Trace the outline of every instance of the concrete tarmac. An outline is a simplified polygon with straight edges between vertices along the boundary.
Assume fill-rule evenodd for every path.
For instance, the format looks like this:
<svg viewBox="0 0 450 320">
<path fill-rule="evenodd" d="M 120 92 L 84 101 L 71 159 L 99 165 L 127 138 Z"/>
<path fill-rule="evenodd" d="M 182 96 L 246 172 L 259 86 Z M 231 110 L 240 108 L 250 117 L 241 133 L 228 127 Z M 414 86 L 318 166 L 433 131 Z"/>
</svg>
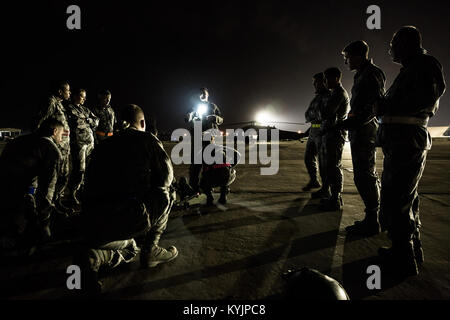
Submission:
<svg viewBox="0 0 450 320">
<path fill-rule="evenodd" d="M 424 174 L 419 186 L 421 219 L 423 224 L 422 233 L 425 261 L 418 275 L 397 283 L 385 281 L 389 276 L 381 272 L 381 289 L 368 290 L 366 283 L 368 278 L 367 267 L 373 264 L 378 247 L 390 244 L 385 233 L 368 238 L 350 237 L 345 232 L 344 228 L 364 216 L 363 205 L 354 185 L 349 145 L 344 149 L 344 211 L 325 212 L 318 210 L 318 200 L 312 200 L 309 192 L 302 192 L 301 188 L 309 181 L 304 162 L 305 144 L 298 141 L 280 142 L 279 174 L 268 176 L 260 175 L 260 165 L 243 164 L 237 165 L 237 177 L 225 206 L 217 204 L 211 207 L 196 204 L 186 210 L 174 209 L 161 242 L 163 246 L 175 245 L 179 251 L 178 259 L 152 269 L 141 269 L 138 260 L 103 275 L 103 299 L 148 299 L 155 300 L 282 299 L 287 285 L 280 275 L 288 270 L 308 266 L 331 276 L 340 282 L 353 300 L 450 299 L 450 215 L 450 142 L 447 138 L 434 140 L 432 149 L 429 153 Z M 8 299 L 68 299 L 73 294 L 66 289 L 66 268 L 71 264 L 70 243 L 61 241 L 43 249 L 38 256 L 24 261 L 2 261 L 0 268 L 1 297 Z M 188 175 L 188 165 L 179 165 L 174 168 L 177 177 Z M 382 151 L 377 153 L 377 171 L 382 172 Z M 165 143 L 166 149 L 169 153 L 175 143 Z"/>
</svg>

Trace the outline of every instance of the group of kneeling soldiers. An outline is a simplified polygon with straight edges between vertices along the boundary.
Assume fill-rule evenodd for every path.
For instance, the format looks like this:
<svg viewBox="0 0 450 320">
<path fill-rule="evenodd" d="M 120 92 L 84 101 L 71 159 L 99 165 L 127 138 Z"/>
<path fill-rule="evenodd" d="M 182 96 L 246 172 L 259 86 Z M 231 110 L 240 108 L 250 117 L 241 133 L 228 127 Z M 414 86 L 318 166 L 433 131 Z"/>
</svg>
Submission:
<svg viewBox="0 0 450 320">
<path fill-rule="evenodd" d="M 158 245 L 160 238 L 167 225 L 168 217 L 175 200 L 174 176 L 171 161 L 156 135 L 146 131 L 146 122 L 142 109 L 136 105 L 128 105 L 119 111 L 119 122 L 110 104 L 111 93 L 103 90 L 99 95 L 99 107 L 90 110 L 84 106 L 86 90 L 76 91 L 70 103 L 70 86 L 64 82 L 56 86 L 47 106 L 39 115 L 35 132 L 12 140 L 5 148 L 0 158 L 0 204 L 2 224 L 0 225 L 1 249 L 29 248 L 38 241 L 44 242 L 51 237 L 52 220 L 57 216 L 68 216 L 72 211 L 65 206 L 79 206 L 81 201 L 80 228 L 84 240 L 82 248 L 75 256 L 75 263 L 83 269 L 82 287 L 92 293 L 101 289 L 97 277 L 100 266 L 113 267 L 132 260 L 140 251 L 141 266 L 150 267 L 175 259 L 179 253 L 175 247 L 164 248 Z M 437 111 L 439 99 L 446 89 L 441 64 L 422 48 L 421 35 L 416 28 L 408 26 L 400 29 L 395 33 L 390 44 L 394 62 L 401 63 L 403 67 L 389 90 L 385 92 L 385 74 L 368 58 L 369 46 L 363 41 L 351 42 L 342 52 L 350 70 L 356 70 L 351 100 L 341 84 L 341 71 L 337 68 L 330 68 L 312 78 L 317 93 L 306 113 L 307 122 L 311 122 L 305 160 L 311 179 L 304 191 L 322 187 L 311 196 L 321 199 L 322 210 L 342 210 L 343 176 L 341 166 L 343 147 L 349 132 L 355 184 L 365 204 L 365 219 L 347 227 L 349 233 L 370 236 L 386 230 L 392 242 L 391 248 L 381 248 L 380 253 L 401 276 L 418 275 L 417 264 L 423 262 L 423 251 L 420 239 L 419 201 L 417 187 L 423 171 L 427 152 L 431 147 L 431 138 L 426 128 L 428 121 Z M 235 172 L 226 160 L 219 173 L 206 170 L 216 168 L 193 164 L 190 169 L 190 192 L 197 193 L 200 189 L 208 195 L 208 204 L 212 203 L 212 187 L 221 186 L 220 203 L 226 203 L 227 186 L 235 179 Z M 220 111 L 215 104 L 208 102 L 208 89 L 202 89 L 201 99 L 210 109 L 204 119 L 204 129 L 216 128 L 222 121 Z M 384 163 L 381 187 L 375 169 L 375 149 L 377 145 L 383 147 Z M 203 176 L 219 177 L 220 184 L 199 181 L 198 176 L 203 167 Z M 69 201 L 63 204 L 63 194 L 68 180 Z M 139 249 L 134 239 L 140 235 L 144 237 Z M 69 178 L 69 156 L 72 157 L 72 170 Z M 318 182 L 318 170 L 323 184 Z M 191 112 L 188 121 L 193 121 Z M 319 166 L 315 163 L 318 155 Z"/>
</svg>

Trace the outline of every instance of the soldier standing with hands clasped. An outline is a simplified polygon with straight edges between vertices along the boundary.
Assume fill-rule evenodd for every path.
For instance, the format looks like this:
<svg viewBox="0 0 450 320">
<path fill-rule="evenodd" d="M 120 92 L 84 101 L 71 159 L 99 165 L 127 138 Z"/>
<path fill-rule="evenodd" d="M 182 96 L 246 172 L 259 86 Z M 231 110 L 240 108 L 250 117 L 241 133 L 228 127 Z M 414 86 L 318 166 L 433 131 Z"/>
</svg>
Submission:
<svg viewBox="0 0 450 320">
<path fill-rule="evenodd" d="M 372 61 L 368 59 L 369 48 L 366 42 L 359 40 L 351 43 L 343 49 L 342 53 L 346 64 L 348 64 L 350 70 L 356 70 L 350 103 L 351 109 L 346 120 L 342 124 L 342 128 L 349 130 L 349 138 L 350 142 L 355 185 L 365 205 L 365 218 L 346 228 L 347 232 L 366 236 L 378 234 L 379 230 L 378 216 L 380 201 L 380 183 L 377 175 L 375 166 L 376 160 L 376 137 L 378 126 L 378 122 L 375 116 L 375 110 L 378 104 L 384 95 L 386 78 L 382 70 L 374 65 Z"/>
</svg>

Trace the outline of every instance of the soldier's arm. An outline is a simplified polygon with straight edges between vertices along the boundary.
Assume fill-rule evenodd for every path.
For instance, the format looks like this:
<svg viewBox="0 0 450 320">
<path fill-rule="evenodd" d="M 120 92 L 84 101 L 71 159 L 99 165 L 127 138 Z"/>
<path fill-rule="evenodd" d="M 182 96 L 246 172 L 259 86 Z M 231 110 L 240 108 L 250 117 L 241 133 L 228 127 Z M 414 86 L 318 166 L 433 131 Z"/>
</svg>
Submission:
<svg viewBox="0 0 450 320">
<path fill-rule="evenodd" d="M 381 102 L 385 89 L 384 85 L 385 81 L 381 74 L 377 75 L 371 72 L 367 77 L 360 91 L 353 101 L 352 109 L 353 113 L 346 122 L 348 123 L 352 122 L 352 126 L 356 126 L 363 125 L 369 121 L 375 116 L 376 110 L 379 110 L 378 106 Z"/>
<path fill-rule="evenodd" d="M 152 154 L 150 155 L 151 159 L 151 178 L 152 186 L 157 187 L 168 188 L 172 183 L 173 177 L 173 167 L 171 161 L 164 148 L 160 140 L 155 136 L 151 133 L 151 150 Z"/>
<path fill-rule="evenodd" d="M 174 180 L 173 169 L 171 161 L 164 149 L 162 144 L 157 137 L 151 134 L 149 144 L 150 142 L 150 184 L 151 184 L 149 192 L 150 204 L 150 215 L 154 214 L 155 216 L 159 216 L 170 209 L 172 204 L 175 199 L 170 187 Z"/>
<path fill-rule="evenodd" d="M 41 159 L 41 166 L 38 173 L 38 186 L 36 194 L 36 207 L 40 221 L 47 220 L 50 216 L 53 205 L 53 198 L 58 174 L 58 170 L 60 163 L 60 155 L 56 145 L 51 145 L 51 142 L 41 139 L 41 143 L 38 147 L 39 156 Z"/>
<path fill-rule="evenodd" d="M 307 123 L 311 122 L 315 120 L 315 112 L 314 108 L 313 99 L 309 105 L 305 113 L 305 117 L 306 123 Z"/>
<path fill-rule="evenodd" d="M 99 123 L 99 119 L 92 111 L 87 108 L 85 108 L 88 115 L 88 119 L 87 117 L 88 123 L 93 130 L 95 130 L 97 127 Z"/>
<path fill-rule="evenodd" d="M 425 70 L 424 75 L 420 77 L 420 85 L 419 83 L 418 93 L 420 92 L 417 103 L 419 108 L 417 111 L 419 113 L 424 113 L 430 116 L 434 116 L 437 110 L 438 106 L 436 103 L 444 93 L 446 89 L 446 85 L 444 79 L 442 66 L 437 62 Z"/>
<path fill-rule="evenodd" d="M 329 98 L 325 103 L 321 104 L 320 111 L 321 116 L 322 120 L 326 120 L 329 121 L 334 122 L 334 118 L 335 120 L 338 109 L 342 103 L 345 99 L 345 97 L 341 91 L 339 90 L 334 90 L 334 91 Z"/>
<path fill-rule="evenodd" d="M 437 62 L 423 66 L 414 74 L 414 79 L 409 79 L 411 84 L 408 89 L 408 93 L 401 97 L 403 101 L 398 105 L 403 109 L 401 113 L 412 115 L 417 115 L 428 114 L 429 116 L 433 116 L 437 110 L 437 105 L 436 103 L 445 91 L 446 87 L 442 69 L 439 63 Z M 393 107 L 397 107 L 394 104 Z"/>
<path fill-rule="evenodd" d="M 221 125 L 223 123 L 223 119 L 222 114 L 218 106 L 214 104 L 213 103 L 214 107 L 214 114 L 216 117 L 216 123 L 217 125 Z"/>
<path fill-rule="evenodd" d="M 35 130 L 39 128 L 44 121 L 50 117 L 55 113 L 55 109 L 56 107 L 52 100 L 49 100 L 49 103 L 40 110 L 38 114 L 36 119 Z"/>
</svg>

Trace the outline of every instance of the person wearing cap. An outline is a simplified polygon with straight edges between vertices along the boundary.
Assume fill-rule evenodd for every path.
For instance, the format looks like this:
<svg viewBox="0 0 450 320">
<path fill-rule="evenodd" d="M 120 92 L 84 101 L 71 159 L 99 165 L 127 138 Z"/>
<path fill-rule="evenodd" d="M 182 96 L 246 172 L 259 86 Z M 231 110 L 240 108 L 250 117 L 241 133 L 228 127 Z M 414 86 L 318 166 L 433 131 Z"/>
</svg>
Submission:
<svg viewBox="0 0 450 320">
<path fill-rule="evenodd" d="M 369 47 L 365 41 L 360 40 L 349 43 L 342 51 L 345 62 L 351 71 L 356 71 L 351 92 L 350 111 L 347 118 L 341 125 L 348 130 L 351 150 L 354 180 L 355 185 L 364 203 L 365 209 L 365 218 L 361 221 L 357 221 L 345 229 L 348 233 L 366 236 L 374 235 L 379 233 L 379 226 L 378 217 L 380 202 L 380 183 L 376 170 L 376 138 L 378 123 L 375 112 L 384 94 L 386 78 L 384 72 L 369 59 Z"/>
<path fill-rule="evenodd" d="M 98 105 L 93 108 L 92 110 L 95 116 L 98 117 L 99 121 L 95 134 L 95 138 L 96 144 L 112 136 L 114 133 L 117 123 L 116 115 L 114 109 L 110 106 L 111 96 L 111 92 L 108 90 L 102 90 L 97 94 L 98 101 Z"/>
<path fill-rule="evenodd" d="M 381 186 L 380 224 L 383 231 L 387 231 L 392 246 L 388 248 L 380 248 L 379 252 L 395 273 L 400 276 L 409 276 L 418 274 L 418 267 L 424 260 L 422 245 L 420 237 L 419 200 L 418 187 L 425 166 L 427 153 L 431 148 L 432 141 L 427 128 L 429 119 L 435 115 L 438 109 L 440 97 L 444 94 L 446 87 L 442 66 L 436 58 L 426 53 L 422 46 L 422 39 L 421 34 L 417 28 L 412 26 L 405 26 L 395 32 L 390 43 L 390 52 L 393 62 L 402 65 L 400 72 L 385 95 L 383 103 L 379 106 L 377 113 L 381 122 L 377 138 L 382 148 L 384 156 Z"/>
<path fill-rule="evenodd" d="M 322 137 L 320 134 L 321 121 L 320 116 L 320 105 L 325 103 L 325 101 L 330 91 L 324 86 L 324 77 L 323 73 L 318 73 L 313 76 L 313 85 L 315 89 L 315 97 L 314 97 L 305 113 L 305 118 L 307 123 L 311 123 L 311 127 L 307 130 L 308 136 L 304 159 L 307 170 L 310 177 L 308 184 L 301 190 L 308 191 L 314 188 L 320 188 L 321 185 L 318 179 L 319 172 L 322 182 L 322 188 L 318 194 L 324 193 L 325 198 L 329 193 L 329 189 L 326 185 L 325 169 L 323 167 L 323 160 L 320 152 Z M 300 135 L 302 138 L 306 136 L 306 132 Z"/>
</svg>

